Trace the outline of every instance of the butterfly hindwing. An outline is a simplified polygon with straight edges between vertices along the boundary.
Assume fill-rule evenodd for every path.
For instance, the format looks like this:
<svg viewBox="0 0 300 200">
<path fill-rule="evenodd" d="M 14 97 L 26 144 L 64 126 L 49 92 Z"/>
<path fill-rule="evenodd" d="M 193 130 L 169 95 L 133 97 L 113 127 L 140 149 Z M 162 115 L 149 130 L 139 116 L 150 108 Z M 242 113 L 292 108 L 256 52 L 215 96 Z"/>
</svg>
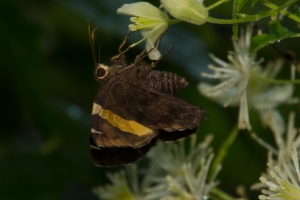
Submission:
<svg viewBox="0 0 300 200">
<path fill-rule="evenodd" d="M 90 139 L 90 152 L 92 159 L 94 165 L 99 166 L 108 166 L 132 163 L 136 161 L 141 157 L 145 155 L 150 149 L 150 148 L 154 146 L 156 142 L 156 138 L 154 138 L 146 144 L 140 148 L 124 147 L 113 147 L 109 148 L 105 147 L 100 147 L 95 144 L 93 139 L 91 137 Z"/>
</svg>

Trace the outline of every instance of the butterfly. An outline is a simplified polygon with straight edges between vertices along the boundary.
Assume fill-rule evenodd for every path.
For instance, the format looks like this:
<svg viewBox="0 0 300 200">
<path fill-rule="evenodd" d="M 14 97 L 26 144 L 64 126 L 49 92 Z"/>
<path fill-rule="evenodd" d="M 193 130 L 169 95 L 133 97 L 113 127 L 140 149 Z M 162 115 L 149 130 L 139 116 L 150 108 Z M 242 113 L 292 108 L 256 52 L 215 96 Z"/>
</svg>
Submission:
<svg viewBox="0 0 300 200">
<path fill-rule="evenodd" d="M 196 132 L 200 124 L 206 117 L 206 111 L 197 107 L 173 95 L 178 91 L 188 86 L 188 84 L 185 79 L 173 73 L 154 70 L 153 69 L 163 56 L 158 60 L 148 64 L 142 60 L 149 54 L 145 50 L 138 54 L 132 63 L 128 63 L 124 54 L 129 48 L 124 51 L 121 50 L 125 44 L 129 34 L 128 33 L 118 49 L 119 54 L 111 58 L 113 65 L 109 67 L 105 65 L 96 62 L 94 46 L 94 35 L 99 26 L 91 31 L 91 21 L 88 27 L 95 68 L 94 72 L 96 79 L 101 81 L 101 85 L 97 93 L 93 104 L 91 120 L 90 147 L 90 151 L 93 163 L 97 166 L 110 166 L 131 163 L 136 161 L 143 156 L 160 140 L 164 142 L 173 141 L 186 137 Z M 162 35 L 158 41 L 158 45 L 161 39 Z"/>
</svg>

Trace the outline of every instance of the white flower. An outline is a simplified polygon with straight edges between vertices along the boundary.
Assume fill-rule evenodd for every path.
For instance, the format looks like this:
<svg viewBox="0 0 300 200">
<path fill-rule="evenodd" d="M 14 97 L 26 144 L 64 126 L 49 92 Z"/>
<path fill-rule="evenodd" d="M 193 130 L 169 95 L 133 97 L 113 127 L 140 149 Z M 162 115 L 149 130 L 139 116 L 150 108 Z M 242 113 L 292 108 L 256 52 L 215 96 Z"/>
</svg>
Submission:
<svg viewBox="0 0 300 200">
<path fill-rule="evenodd" d="M 202 73 L 202 76 L 215 79 L 219 79 L 221 81 L 218 85 L 214 86 L 206 83 L 199 83 L 199 89 L 201 93 L 208 97 L 211 97 L 222 103 L 226 106 L 239 102 L 240 106 L 239 117 L 239 128 L 251 130 L 248 113 L 247 92 L 247 88 L 250 77 L 251 71 L 257 67 L 259 63 L 255 63 L 255 54 L 249 56 L 250 40 L 252 32 L 252 28 L 249 26 L 246 31 L 245 35 L 241 34 L 239 40 L 233 39 L 234 52 L 229 52 L 228 59 L 230 63 L 221 60 L 211 55 L 211 58 L 222 67 L 216 67 L 212 65 L 209 65 L 209 69 L 213 70 L 215 74 L 210 74 Z"/>
<path fill-rule="evenodd" d="M 300 187 L 299 182 L 300 184 L 299 162 L 296 148 L 294 147 L 290 152 L 293 158 L 291 163 L 290 159 L 287 164 L 284 160 L 281 160 L 280 167 L 276 166 L 272 168 L 270 166 L 270 177 L 260 176 L 259 180 L 267 186 L 268 190 L 264 189 L 261 191 L 264 195 L 259 195 L 258 199 L 267 200 L 265 199 L 288 200 L 299 200 L 300 196 Z"/>
<path fill-rule="evenodd" d="M 262 70 L 262 68 L 256 68 L 255 72 L 251 73 L 254 77 L 250 82 L 248 88 L 248 97 L 249 105 L 256 110 L 257 110 L 264 125 L 268 126 L 268 127 L 272 128 L 276 126 L 275 130 L 279 130 L 283 133 L 285 130 L 285 126 L 284 121 L 279 112 L 275 108 L 280 105 L 286 103 L 297 103 L 299 99 L 292 97 L 294 86 L 290 84 L 282 85 L 270 85 L 269 83 L 255 79 L 256 74 L 262 78 L 274 79 L 278 74 L 282 68 L 283 62 L 280 58 L 275 61 L 271 61 L 267 63 L 266 67 Z"/>
<path fill-rule="evenodd" d="M 118 172 L 112 173 L 108 173 L 107 176 L 111 183 L 104 186 L 99 186 L 92 189 L 92 192 L 97 195 L 99 199 L 116 200 L 144 200 L 145 191 L 145 187 L 149 185 L 143 184 L 139 181 L 137 165 L 135 164 L 131 164 L 133 165 L 127 165 L 125 166 L 125 170 L 122 170 Z M 142 181 L 145 182 L 147 181 Z"/>
<path fill-rule="evenodd" d="M 112 183 L 112 184 L 104 186 L 100 186 L 93 189 L 93 192 L 101 199 L 109 199 L 113 200 L 121 199 L 136 200 L 179 199 L 190 199 L 201 200 L 206 199 L 211 191 L 218 183 L 214 180 L 221 167 L 220 165 L 208 180 L 208 174 L 213 156 L 212 150 L 209 146 L 212 140 L 212 136 L 207 136 L 205 140 L 199 144 L 196 143 L 197 140 L 195 135 L 190 138 L 189 151 L 185 150 L 186 146 L 183 140 L 165 145 L 162 142 L 147 155 L 151 160 L 149 168 L 139 170 L 144 176 L 140 180 L 136 164 L 130 165 L 126 165 L 125 171 L 121 171 L 113 174 L 109 172 L 108 177 Z"/>
<path fill-rule="evenodd" d="M 168 26 L 168 22 L 169 18 L 166 13 L 165 13 L 156 7 L 146 2 L 136 2 L 138 3 L 126 4 L 124 5 L 117 10 L 117 14 L 123 14 L 133 16 L 135 16 L 130 18 L 134 24 L 130 24 L 129 27 L 130 30 L 133 31 L 141 30 L 141 32 L 143 39 L 131 45 L 131 47 L 136 45 L 145 40 L 146 40 L 146 48 L 147 52 L 151 51 L 148 56 L 152 60 L 158 60 L 161 56 L 161 55 L 154 45 L 159 36 L 166 30 Z"/>
<path fill-rule="evenodd" d="M 275 109 L 279 105 L 285 103 L 294 103 L 298 101 L 296 99 L 292 100 L 291 98 L 293 91 L 293 85 L 286 85 L 272 86 L 268 83 L 263 81 L 263 78 L 274 79 L 279 72 L 283 64 L 282 60 L 278 60 L 274 62 L 269 62 L 265 68 L 262 68 L 261 64 L 262 60 L 256 62 L 256 54 L 249 55 L 250 42 L 252 31 L 252 27 L 249 25 L 244 36 L 242 33 L 238 41 L 233 38 L 234 52 L 229 52 L 228 59 L 230 62 L 228 63 L 212 55 L 211 57 L 220 67 L 216 67 L 212 65 L 207 66 L 215 73 L 212 74 L 202 73 L 203 78 L 204 77 L 215 79 L 219 79 L 220 83 L 216 85 L 212 85 L 207 83 L 200 83 L 198 87 L 201 93 L 206 96 L 225 106 L 235 106 L 239 104 L 239 116 L 238 125 L 240 129 L 246 129 L 251 130 L 248 111 L 250 106 L 259 112 L 264 125 L 271 126 L 270 122 L 282 122 L 282 119 Z"/>
<path fill-rule="evenodd" d="M 97 195 L 100 199 L 105 199 L 116 200 L 123 199 L 134 200 L 135 198 L 134 194 L 132 192 L 128 182 L 126 178 L 125 173 L 124 171 L 121 171 L 117 173 L 108 173 L 107 175 L 109 179 L 112 183 L 111 185 L 107 185 L 103 187 L 102 186 L 98 186 L 98 187 L 92 189 L 93 193 Z"/>
<path fill-rule="evenodd" d="M 167 172 L 167 176 L 161 179 L 157 185 L 148 189 L 149 193 L 156 197 L 158 199 L 191 199 L 200 200 L 208 198 L 210 191 L 219 183 L 214 180 L 221 168 L 220 165 L 208 181 L 208 174 L 213 156 L 212 149 L 208 147 L 212 140 L 212 136 L 207 136 L 204 142 L 197 144 L 196 141 L 196 137 L 195 135 L 190 138 L 189 151 L 185 150 L 185 145 L 184 140 L 179 141 L 179 143 L 171 143 L 167 145 L 161 145 L 155 149 L 149 155 L 157 165 L 158 165 Z M 164 154 L 160 153 L 164 151 Z"/>
<path fill-rule="evenodd" d="M 277 149 L 266 143 L 262 139 L 258 138 L 254 133 L 253 136 L 259 143 L 269 150 L 268 157 L 268 165 L 267 173 L 264 173 L 260 178 L 261 183 L 257 183 L 252 186 L 252 189 L 263 189 L 262 192 L 264 194 L 258 197 L 263 200 L 267 199 L 290 200 L 298 200 L 300 196 L 300 180 L 299 163 L 298 156 L 300 149 L 300 137 L 298 131 L 294 127 L 294 113 L 291 113 L 289 117 L 287 129 L 285 138 L 281 129 L 276 131 L 276 126 L 272 128 L 277 148 Z"/>
</svg>

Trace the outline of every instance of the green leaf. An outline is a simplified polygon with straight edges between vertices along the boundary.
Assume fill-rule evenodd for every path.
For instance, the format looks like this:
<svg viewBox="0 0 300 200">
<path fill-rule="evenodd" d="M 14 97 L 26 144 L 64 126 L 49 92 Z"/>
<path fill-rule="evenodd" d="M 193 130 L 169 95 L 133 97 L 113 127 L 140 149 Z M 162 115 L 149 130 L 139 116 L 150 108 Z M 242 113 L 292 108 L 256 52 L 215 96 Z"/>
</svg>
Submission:
<svg viewBox="0 0 300 200">
<path fill-rule="evenodd" d="M 278 21 L 270 21 L 269 24 L 269 30 L 271 34 L 277 36 L 275 37 L 280 37 L 284 36 L 288 34 L 289 34 L 293 33 L 291 32 L 286 28 L 281 26 L 280 22 Z"/>
<path fill-rule="evenodd" d="M 251 6 L 254 7 L 254 6 L 257 2 L 259 0 L 251 0 Z"/>
<path fill-rule="evenodd" d="M 300 33 L 294 33 L 290 31 L 286 28 L 281 26 L 282 25 L 278 22 L 280 21 L 272 21 L 270 22 L 269 23 L 269 28 L 270 34 L 262 34 L 251 38 L 251 44 L 250 53 L 253 53 L 262 48 L 275 42 L 277 42 L 283 39 L 294 37 L 300 37 Z"/>
<path fill-rule="evenodd" d="M 236 12 L 239 12 L 248 0 L 236 0 Z"/>
</svg>

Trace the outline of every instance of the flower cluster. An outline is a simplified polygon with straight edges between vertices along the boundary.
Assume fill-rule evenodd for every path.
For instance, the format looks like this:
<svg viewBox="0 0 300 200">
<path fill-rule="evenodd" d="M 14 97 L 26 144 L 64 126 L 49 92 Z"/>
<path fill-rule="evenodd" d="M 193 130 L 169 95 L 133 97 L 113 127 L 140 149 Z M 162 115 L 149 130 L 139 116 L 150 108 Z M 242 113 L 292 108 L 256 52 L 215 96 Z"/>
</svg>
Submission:
<svg viewBox="0 0 300 200">
<path fill-rule="evenodd" d="M 183 139 L 179 142 L 174 142 L 167 145 L 160 143 L 154 150 L 150 152 L 149 157 L 151 161 L 151 165 L 148 169 L 143 171 L 144 179 L 139 183 L 137 167 L 135 164 L 126 166 L 126 170 L 118 172 L 114 174 L 109 173 L 108 177 L 112 183 L 111 185 L 95 187 L 92 191 L 101 199 L 123 199 L 145 199 L 149 200 L 162 199 L 194 199 L 199 200 L 206 199 L 211 191 L 218 183 L 218 182 L 214 180 L 221 167 L 220 165 L 208 180 L 208 174 L 213 156 L 212 150 L 209 146 L 212 140 L 212 136 L 207 136 L 204 142 L 197 144 L 195 135 L 190 138 L 189 149 L 187 152 L 185 149 L 185 143 Z M 164 151 L 164 155 L 160 153 Z"/>
<path fill-rule="evenodd" d="M 212 140 L 212 136 L 208 135 L 204 142 L 197 144 L 196 140 L 196 136 L 192 136 L 188 145 L 189 151 L 185 150 L 184 140 L 180 140 L 179 144 L 174 143 L 165 145 L 161 145 L 150 154 L 150 158 L 165 171 L 167 175 L 154 187 L 149 190 L 152 194 L 161 194 L 160 198 L 173 199 L 194 199 L 198 200 L 206 199 L 211 191 L 218 183 L 214 180 L 221 167 L 220 165 L 210 178 L 207 178 L 209 169 L 210 171 L 211 162 L 214 156 L 212 150 L 209 146 Z M 162 154 L 159 152 L 169 152 L 166 154 Z"/>
<path fill-rule="evenodd" d="M 249 55 L 250 41 L 252 33 L 252 26 L 248 26 L 245 34 L 242 33 L 239 40 L 233 39 L 234 52 L 229 52 L 228 57 L 229 63 L 226 62 L 210 54 L 211 57 L 220 67 L 209 65 L 208 68 L 213 71 L 213 74 L 202 73 L 203 77 L 219 80 L 219 84 L 213 85 L 203 82 L 199 84 L 199 91 L 206 96 L 225 106 L 225 107 L 229 105 L 234 106 L 239 105 L 239 115 L 238 124 L 240 129 L 246 129 L 251 130 L 251 125 L 249 119 L 248 109 L 251 107 L 258 111 L 264 124 L 270 127 L 271 123 L 278 123 L 282 124 L 283 121 L 276 109 L 277 106 L 284 103 L 293 103 L 297 102 L 297 99 L 292 99 L 292 95 L 294 86 L 290 84 L 277 86 L 270 85 L 268 82 L 262 79 L 271 79 L 276 77 L 283 65 L 282 60 L 277 60 L 274 62 L 269 62 L 266 67 L 261 67 L 262 60 L 256 61 L 256 54 Z"/>
<path fill-rule="evenodd" d="M 299 131 L 294 128 L 294 113 L 291 113 L 289 117 L 287 129 L 286 134 L 286 138 L 283 138 L 284 135 L 281 133 L 281 129 L 276 131 L 276 127 L 273 127 L 273 132 L 277 148 L 275 148 L 265 142 L 254 134 L 253 133 L 253 137 L 261 144 L 269 150 L 268 157 L 268 165 L 267 173 L 264 173 L 260 178 L 261 183 L 254 184 L 251 189 L 262 189 L 263 194 L 259 196 L 259 199 L 264 200 L 270 199 L 287 200 L 298 200 L 300 196 L 300 172 L 298 155 L 300 150 L 300 138 Z"/>
</svg>

